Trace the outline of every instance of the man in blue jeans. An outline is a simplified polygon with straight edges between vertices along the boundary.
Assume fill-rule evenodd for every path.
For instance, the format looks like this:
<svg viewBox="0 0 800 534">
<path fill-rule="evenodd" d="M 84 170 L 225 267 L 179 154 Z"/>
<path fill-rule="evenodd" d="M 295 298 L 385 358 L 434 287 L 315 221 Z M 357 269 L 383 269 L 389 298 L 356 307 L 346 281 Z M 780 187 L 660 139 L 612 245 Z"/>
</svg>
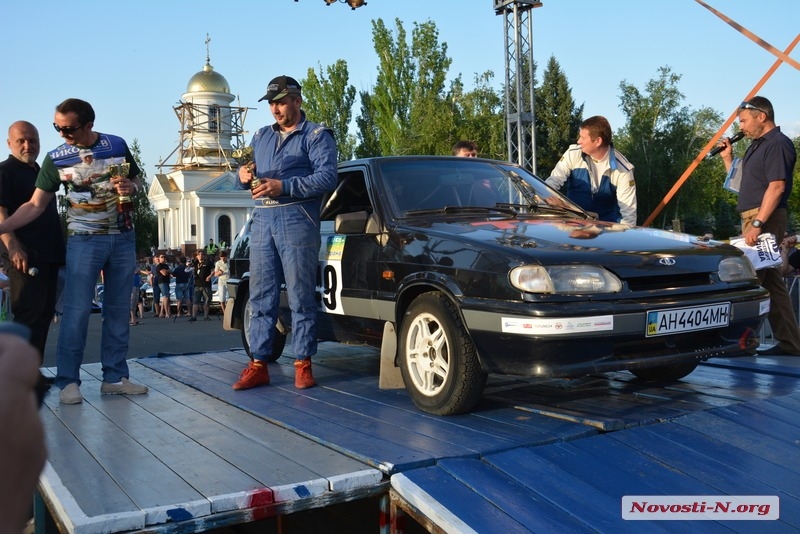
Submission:
<svg viewBox="0 0 800 534">
<path fill-rule="evenodd" d="M 105 286 L 104 291 L 101 355 L 103 373 L 102 394 L 142 394 L 148 391 L 147 387 L 130 382 L 127 362 L 131 273 L 135 265 L 135 240 L 131 212 L 119 210 L 118 201 L 119 196 L 134 196 L 141 187 L 140 171 L 125 141 L 120 137 L 93 131 L 95 115 L 92 105 L 82 100 L 71 98 L 57 105 L 53 125 L 65 142 L 47 154 L 37 177 L 35 190 L 31 199 L 0 225 L 0 233 L 6 233 L 25 225 L 40 215 L 62 185 L 66 187 L 67 226 L 66 282 L 63 295 L 63 317 L 57 347 L 57 373 L 55 384 L 61 389 L 60 403 L 75 404 L 82 402 L 80 372 L 95 287 L 102 271 Z M 104 171 L 79 188 L 72 182 L 73 166 L 80 162 L 79 151 L 92 150 L 94 160 L 102 163 Z M 131 165 L 127 173 L 115 166 L 123 163 Z"/>
<path fill-rule="evenodd" d="M 250 248 L 250 301 L 252 310 L 249 337 L 253 360 L 233 386 L 237 390 L 268 384 L 270 379 L 265 361 L 271 354 L 279 304 L 281 282 L 285 281 L 289 306 L 292 316 L 292 345 L 295 356 L 295 387 L 301 389 L 315 386 L 311 368 L 311 358 L 317 351 L 316 324 L 317 305 L 315 297 L 317 264 L 320 245 L 320 210 L 322 194 L 334 189 L 337 182 L 337 153 L 336 144 L 330 129 L 307 120 L 302 108 L 301 86 L 289 76 L 279 76 L 269 83 L 266 95 L 258 101 L 267 100 L 276 123 L 257 130 L 252 141 L 254 166 L 243 166 L 238 171 L 241 187 L 250 189 L 255 206 L 252 217 Z"/>
</svg>

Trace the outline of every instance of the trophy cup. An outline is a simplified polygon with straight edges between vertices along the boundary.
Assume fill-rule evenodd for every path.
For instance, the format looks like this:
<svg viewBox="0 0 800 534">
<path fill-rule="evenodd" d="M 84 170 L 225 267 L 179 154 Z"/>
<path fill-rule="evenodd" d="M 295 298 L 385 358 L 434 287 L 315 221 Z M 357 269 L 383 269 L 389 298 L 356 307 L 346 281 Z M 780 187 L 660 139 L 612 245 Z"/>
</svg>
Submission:
<svg viewBox="0 0 800 534">
<path fill-rule="evenodd" d="M 250 183 L 251 191 L 261 184 L 261 180 L 255 177 L 255 171 L 253 151 L 253 146 L 246 146 L 233 151 L 232 156 L 240 166 L 246 167 L 254 176 Z"/>
<path fill-rule="evenodd" d="M 116 176 L 127 177 L 130 169 L 130 163 L 121 163 L 109 165 L 108 170 L 111 177 Z M 126 212 L 133 211 L 134 209 L 132 198 L 126 195 L 120 195 L 117 200 L 117 212 L 121 213 Z"/>
</svg>

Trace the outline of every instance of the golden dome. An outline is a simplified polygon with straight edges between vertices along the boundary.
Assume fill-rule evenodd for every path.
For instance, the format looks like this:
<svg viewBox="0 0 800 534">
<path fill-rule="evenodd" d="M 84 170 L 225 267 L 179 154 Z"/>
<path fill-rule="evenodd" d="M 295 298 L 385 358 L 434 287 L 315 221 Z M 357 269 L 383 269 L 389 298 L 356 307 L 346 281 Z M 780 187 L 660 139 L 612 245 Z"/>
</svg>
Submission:
<svg viewBox="0 0 800 534">
<path fill-rule="evenodd" d="M 195 74 L 189 81 L 187 88 L 187 92 L 213 92 L 230 94 L 230 87 L 228 81 L 220 74 L 214 71 L 213 67 L 207 61 L 202 71 Z"/>
</svg>

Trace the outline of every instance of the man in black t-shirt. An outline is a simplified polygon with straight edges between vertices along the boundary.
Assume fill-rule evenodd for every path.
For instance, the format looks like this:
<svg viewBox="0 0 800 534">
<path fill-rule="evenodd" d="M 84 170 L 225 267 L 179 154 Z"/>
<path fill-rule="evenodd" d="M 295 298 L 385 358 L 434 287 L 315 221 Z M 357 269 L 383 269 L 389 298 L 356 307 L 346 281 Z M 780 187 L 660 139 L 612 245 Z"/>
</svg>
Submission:
<svg viewBox="0 0 800 534">
<path fill-rule="evenodd" d="M 10 233 L 2 234 L 2 260 L 7 269 L 10 282 L 10 301 L 14 320 L 31 328 L 31 342 L 39 351 L 40 357 L 44 352 L 51 320 L 54 316 L 59 266 L 64 265 L 66 252 L 61 223 L 54 198 L 40 216 L 30 223 Z M 35 162 L 40 150 L 39 133 L 33 125 L 24 121 L 18 121 L 9 126 L 7 143 L 11 153 L 8 159 L 0 164 L 0 222 L 9 217 L 23 204 L 29 201 L 34 191 L 39 165 Z"/>
<path fill-rule="evenodd" d="M 195 253 L 195 258 L 193 262 L 194 278 L 194 288 L 192 312 L 189 322 L 195 322 L 198 309 L 201 302 L 203 303 L 204 316 L 204 320 L 210 320 L 209 313 L 211 294 L 212 279 L 214 267 L 213 263 L 207 257 L 205 251 L 201 249 Z"/>
</svg>

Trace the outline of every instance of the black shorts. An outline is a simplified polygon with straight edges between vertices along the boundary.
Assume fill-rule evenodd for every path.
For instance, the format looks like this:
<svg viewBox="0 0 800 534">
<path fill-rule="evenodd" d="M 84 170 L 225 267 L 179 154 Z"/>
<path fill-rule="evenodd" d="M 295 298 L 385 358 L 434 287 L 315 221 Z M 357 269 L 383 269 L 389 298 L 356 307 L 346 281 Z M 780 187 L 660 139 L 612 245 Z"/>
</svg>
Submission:
<svg viewBox="0 0 800 534">
<path fill-rule="evenodd" d="M 211 300 L 211 287 L 199 286 L 194 288 L 193 300 L 193 304 L 200 304 L 203 302 L 210 304 Z"/>
</svg>

